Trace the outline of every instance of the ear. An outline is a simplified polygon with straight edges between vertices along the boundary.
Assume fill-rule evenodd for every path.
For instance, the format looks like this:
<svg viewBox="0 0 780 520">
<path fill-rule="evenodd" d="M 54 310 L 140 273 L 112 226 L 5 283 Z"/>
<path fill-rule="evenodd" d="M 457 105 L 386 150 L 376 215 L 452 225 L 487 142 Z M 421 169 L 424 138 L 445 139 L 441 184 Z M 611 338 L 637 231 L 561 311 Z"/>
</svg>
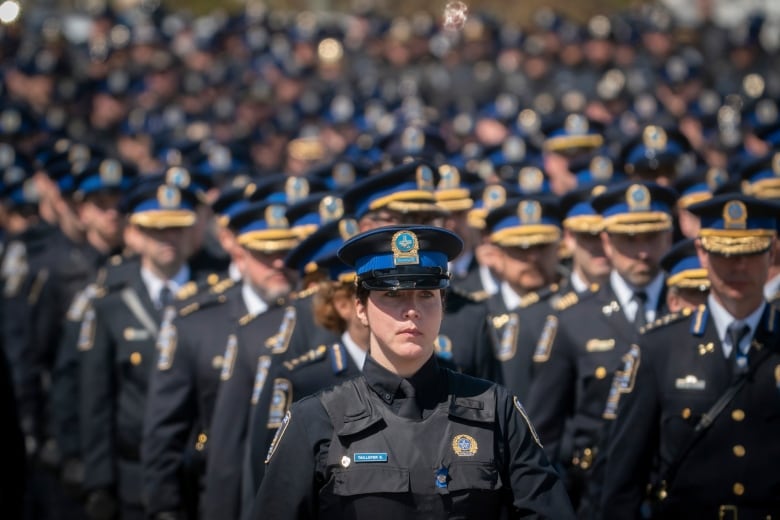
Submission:
<svg viewBox="0 0 780 520">
<path fill-rule="evenodd" d="M 698 237 L 694 242 L 698 258 L 703 268 L 708 270 L 710 269 L 709 262 L 708 263 L 709 258 L 708 254 L 701 245 L 701 241 Z"/>
<path fill-rule="evenodd" d="M 365 305 L 358 299 L 356 297 L 355 302 L 355 308 L 356 314 L 362 325 L 368 327 L 369 323 Z"/>
<path fill-rule="evenodd" d="M 600 235 L 603 249 L 606 256 L 610 259 L 612 259 L 614 252 L 609 234 L 605 231 L 601 231 Z"/>
</svg>

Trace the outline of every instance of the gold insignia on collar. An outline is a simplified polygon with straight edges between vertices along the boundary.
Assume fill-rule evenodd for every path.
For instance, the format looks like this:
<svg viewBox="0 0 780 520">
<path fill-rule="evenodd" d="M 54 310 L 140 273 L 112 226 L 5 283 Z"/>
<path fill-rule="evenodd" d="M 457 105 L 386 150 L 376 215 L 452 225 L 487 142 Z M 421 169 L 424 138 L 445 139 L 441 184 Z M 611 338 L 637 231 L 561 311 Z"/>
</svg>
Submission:
<svg viewBox="0 0 780 520">
<path fill-rule="evenodd" d="M 748 215 L 746 207 L 744 203 L 738 200 L 733 200 L 728 202 L 724 205 L 723 212 L 724 225 L 725 229 L 746 229 Z"/>
<path fill-rule="evenodd" d="M 430 191 L 434 191 L 434 175 L 432 170 L 429 166 L 425 165 L 420 165 L 416 171 L 416 180 L 418 189 L 423 190 Z"/>
<path fill-rule="evenodd" d="M 650 125 L 643 130 L 642 139 L 643 143 L 648 149 L 655 150 L 662 150 L 666 148 L 668 140 L 667 132 L 663 128 L 654 125 Z"/>
<path fill-rule="evenodd" d="M 341 198 L 331 195 L 327 195 L 320 201 L 318 209 L 321 225 L 337 220 L 343 216 L 344 210 L 343 202 Z"/>
<path fill-rule="evenodd" d="M 521 225 L 532 225 L 541 223 L 542 209 L 540 204 L 538 201 L 530 200 L 524 200 L 519 203 L 517 212 Z"/>
<path fill-rule="evenodd" d="M 472 457 L 478 452 L 478 443 L 472 436 L 465 434 L 460 434 L 455 436 L 454 435 L 451 445 L 455 454 L 460 457 Z"/>
<path fill-rule="evenodd" d="M 394 265 L 408 265 L 419 264 L 419 242 L 415 233 L 408 230 L 403 230 L 395 233 L 391 240 L 391 247 L 393 254 L 393 261 Z"/>
<path fill-rule="evenodd" d="M 626 191 L 626 201 L 631 212 L 648 211 L 650 207 L 651 199 L 650 193 L 647 187 L 639 184 L 633 184 Z"/>
<path fill-rule="evenodd" d="M 439 167 L 440 180 L 438 184 L 438 190 L 448 190 L 455 189 L 460 187 L 460 174 L 457 168 L 448 164 L 444 164 Z"/>
<path fill-rule="evenodd" d="M 175 166 L 167 169 L 165 176 L 165 183 L 182 188 L 188 188 L 191 182 L 191 177 L 188 170 L 180 166 Z"/>
<path fill-rule="evenodd" d="M 181 202 L 181 194 L 178 188 L 168 185 L 161 185 L 157 191 L 157 200 L 161 208 L 166 209 L 173 209 L 179 206 Z"/>
<path fill-rule="evenodd" d="M 706 344 L 699 344 L 698 347 L 698 351 L 701 356 L 702 356 L 709 353 L 713 353 L 714 351 L 714 343 L 710 342 Z"/>
<path fill-rule="evenodd" d="M 121 182 L 123 171 L 121 164 L 116 159 L 106 159 L 101 162 L 99 168 L 99 174 L 102 182 L 106 185 L 112 186 L 117 185 Z"/>
</svg>

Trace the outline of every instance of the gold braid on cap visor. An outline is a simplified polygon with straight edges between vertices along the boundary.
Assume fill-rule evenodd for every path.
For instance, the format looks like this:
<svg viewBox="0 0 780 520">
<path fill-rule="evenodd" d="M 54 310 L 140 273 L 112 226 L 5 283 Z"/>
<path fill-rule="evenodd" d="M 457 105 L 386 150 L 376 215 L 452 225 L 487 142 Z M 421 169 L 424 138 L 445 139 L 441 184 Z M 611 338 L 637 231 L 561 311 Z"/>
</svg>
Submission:
<svg viewBox="0 0 780 520">
<path fill-rule="evenodd" d="M 775 230 L 760 229 L 748 230 L 724 230 L 702 229 L 700 232 L 699 237 L 702 247 L 708 252 L 727 256 L 732 255 L 744 255 L 762 253 L 770 248 L 775 238 L 776 234 Z"/>
<path fill-rule="evenodd" d="M 607 232 L 614 233 L 628 234 L 647 233 L 661 231 L 666 231 L 672 229 L 672 217 L 668 213 L 658 211 L 654 212 L 646 212 L 624 213 L 603 218 L 603 227 Z"/>
<path fill-rule="evenodd" d="M 603 230 L 603 218 L 599 215 L 581 215 L 564 219 L 562 223 L 563 227 L 573 232 L 596 234 Z"/>
<path fill-rule="evenodd" d="M 689 289 L 696 289 L 703 290 L 710 287 L 710 282 L 708 278 L 708 273 L 707 269 L 701 268 L 684 270 L 666 279 L 666 285 L 670 287 L 675 287 Z"/>
<path fill-rule="evenodd" d="M 237 239 L 238 244 L 250 250 L 265 252 L 274 252 L 278 251 L 289 250 L 298 245 L 300 239 L 292 229 L 273 229 L 271 230 L 265 230 L 251 231 L 240 235 Z"/>
<path fill-rule="evenodd" d="M 500 230 L 491 234 L 489 239 L 495 244 L 507 247 L 530 247 L 536 245 L 553 243 L 559 240 L 561 236 L 561 230 L 557 226 L 549 225 L 527 225 L 525 226 L 517 226 Z"/>
<path fill-rule="evenodd" d="M 130 223 L 140 227 L 160 229 L 179 227 L 189 227 L 195 224 L 196 218 L 196 212 L 185 210 L 150 210 L 148 211 L 132 214 L 129 219 Z"/>
</svg>

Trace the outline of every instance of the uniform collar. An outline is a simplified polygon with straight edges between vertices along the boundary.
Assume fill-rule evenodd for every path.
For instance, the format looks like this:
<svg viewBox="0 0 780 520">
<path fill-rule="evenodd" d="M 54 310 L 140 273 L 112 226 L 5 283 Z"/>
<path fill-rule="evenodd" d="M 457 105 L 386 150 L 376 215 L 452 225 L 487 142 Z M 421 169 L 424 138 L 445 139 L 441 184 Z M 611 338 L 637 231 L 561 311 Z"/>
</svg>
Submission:
<svg viewBox="0 0 780 520">
<path fill-rule="evenodd" d="M 764 293 L 765 299 L 770 300 L 777 296 L 780 291 L 780 274 L 778 274 L 772 278 L 773 279 L 768 280 L 764 287 Z"/>
<path fill-rule="evenodd" d="M 708 297 L 708 306 L 716 328 L 717 333 L 723 347 L 724 354 L 727 359 L 730 355 L 732 346 L 727 338 L 729 326 L 736 321 L 741 324 L 745 324 L 749 326 L 750 330 L 744 342 L 749 343 L 750 339 L 754 336 L 758 328 L 761 317 L 766 306 L 765 301 L 746 318 L 737 321 L 716 299 L 711 293 Z M 739 345 L 744 345 L 742 341 Z"/>
<path fill-rule="evenodd" d="M 257 293 L 251 286 L 248 281 L 245 280 L 242 286 L 242 296 L 245 304 L 250 315 L 258 315 L 263 313 L 268 309 L 268 305 Z"/>
<path fill-rule="evenodd" d="M 189 281 L 190 277 L 190 267 L 185 263 L 176 274 L 171 278 L 166 280 L 159 277 L 151 271 L 141 266 L 140 271 L 141 277 L 144 284 L 151 299 L 155 304 L 159 304 L 160 294 L 163 286 L 167 286 L 173 296 L 175 295 L 181 287 Z"/>
<path fill-rule="evenodd" d="M 361 349 L 346 330 L 341 337 L 341 342 L 349 354 L 356 367 L 361 370 L 362 370 L 365 364 L 367 356 L 367 352 Z"/>
<path fill-rule="evenodd" d="M 423 366 L 413 375 L 407 379 L 415 389 L 418 403 L 423 409 L 430 409 L 439 401 L 439 390 L 443 387 L 440 383 L 441 376 L 436 357 L 433 353 Z M 389 405 L 397 398 L 402 398 L 400 388 L 402 377 L 391 372 L 377 363 L 369 354 L 363 367 L 363 374 L 369 386 L 383 401 Z"/>
<path fill-rule="evenodd" d="M 610 274 L 610 284 L 617 298 L 621 308 L 626 309 L 630 308 L 635 309 L 636 303 L 633 299 L 635 289 L 645 291 L 647 298 L 645 307 L 650 316 L 649 321 L 655 319 L 656 310 L 659 308 L 659 300 L 663 290 L 664 280 L 664 276 L 661 272 L 649 283 L 643 287 L 633 287 L 621 276 L 614 269 Z M 632 315 L 628 317 L 629 321 L 633 321 L 633 310 Z"/>
<path fill-rule="evenodd" d="M 570 278 L 570 283 L 572 288 L 577 294 L 581 294 L 585 293 L 589 291 L 591 285 L 583 280 L 577 272 L 572 271 Z"/>
<path fill-rule="evenodd" d="M 521 306 L 522 299 L 511 287 L 508 282 L 502 281 L 499 287 L 501 296 L 507 309 L 511 311 Z"/>
</svg>

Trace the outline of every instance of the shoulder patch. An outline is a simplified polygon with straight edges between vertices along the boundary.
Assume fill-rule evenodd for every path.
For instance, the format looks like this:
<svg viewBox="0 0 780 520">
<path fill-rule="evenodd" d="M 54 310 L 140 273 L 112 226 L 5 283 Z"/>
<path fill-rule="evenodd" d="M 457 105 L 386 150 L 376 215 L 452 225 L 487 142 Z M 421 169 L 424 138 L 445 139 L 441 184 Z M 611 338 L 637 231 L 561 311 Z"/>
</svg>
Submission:
<svg viewBox="0 0 780 520">
<path fill-rule="evenodd" d="M 264 387 L 271 364 L 271 357 L 266 355 L 262 356 L 259 356 L 256 371 L 251 402 L 253 406 L 256 405 Z"/>
<path fill-rule="evenodd" d="M 693 315 L 691 322 L 691 326 L 690 330 L 693 335 L 699 336 L 703 335 L 707 324 L 709 312 L 706 305 L 702 304 L 692 313 Z"/>
<path fill-rule="evenodd" d="M 297 312 L 293 306 L 289 306 L 285 310 L 283 318 L 277 333 L 265 340 L 266 347 L 274 354 L 280 354 L 286 352 L 294 329 L 297 317 Z"/>
<path fill-rule="evenodd" d="M 546 320 L 539 338 L 532 358 L 533 362 L 546 362 L 549 358 L 552 346 L 558 327 L 558 318 L 553 315 L 549 315 Z"/>
<path fill-rule="evenodd" d="M 92 283 L 77 293 L 68 309 L 66 316 L 66 320 L 73 322 L 79 322 L 83 320 L 84 314 L 86 311 L 97 290 L 97 285 Z"/>
<path fill-rule="evenodd" d="M 296 292 L 293 296 L 294 299 L 302 299 L 310 296 L 316 293 L 319 289 L 319 284 L 315 284 L 300 291 Z"/>
<path fill-rule="evenodd" d="M 494 353 L 497 360 L 503 362 L 510 360 L 516 355 L 517 340 L 520 324 L 518 313 L 509 313 L 492 317 L 490 320 L 492 324 L 494 333 Z"/>
<path fill-rule="evenodd" d="M 93 306 L 89 305 L 85 312 L 82 320 L 77 343 L 78 350 L 83 352 L 91 349 L 94 343 L 95 327 L 95 311 Z"/>
<path fill-rule="evenodd" d="M 452 348 L 452 341 L 448 336 L 439 334 L 434 341 L 434 347 L 436 355 L 441 359 L 451 361 L 453 357 Z"/>
<path fill-rule="evenodd" d="M 283 419 L 280 426 L 277 430 L 270 444 L 268 452 L 265 460 L 265 464 L 269 463 L 279 444 L 285 432 L 291 421 L 291 411 L 288 410 Z"/>
<path fill-rule="evenodd" d="M 513 402 L 516 409 L 520 414 L 524 420 L 537 445 L 541 448 L 543 447 L 539 437 L 527 414 L 527 413 L 517 397 L 513 395 Z"/>
<path fill-rule="evenodd" d="M 617 413 L 620 399 L 623 394 L 629 393 L 633 390 L 637 371 L 640 363 L 640 349 L 638 345 L 632 344 L 628 352 L 622 358 L 622 367 L 614 375 L 612 386 L 609 392 L 605 409 L 602 415 L 604 419 L 611 420 L 615 420 Z"/>
<path fill-rule="evenodd" d="M 233 371 L 237 354 L 237 338 L 235 334 L 230 334 L 228 338 L 225 350 L 220 378 L 223 382 L 229 380 L 232 376 Z"/>
<path fill-rule="evenodd" d="M 298 357 L 285 361 L 283 364 L 287 370 L 292 371 L 298 368 L 298 367 L 323 358 L 326 356 L 328 350 L 325 345 L 320 345 L 316 348 L 312 349 Z"/>
<path fill-rule="evenodd" d="M 693 310 L 689 308 L 685 308 L 681 311 L 669 313 L 660 317 L 640 328 L 640 334 L 643 334 L 649 331 L 681 320 L 690 316 L 693 312 Z"/>
<path fill-rule="evenodd" d="M 172 366 L 177 344 L 177 331 L 176 327 L 171 319 L 163 320 L 163 323 L 157 340 L 158 356 L 158 362 L 157 366 L 158 370 L 163 371 L 169 370 Z"/>
<path fill-rule="evenodd" d="M 282 378 L 275 378 L 273 386 L 273 392 L 269 409 L 267 425 L 268 429 L 273 429 L 281 427 L 284 416 L 286 415 L 292 402 L 293 394 L 292 384 L 289 380 Z"/>
</svg>

